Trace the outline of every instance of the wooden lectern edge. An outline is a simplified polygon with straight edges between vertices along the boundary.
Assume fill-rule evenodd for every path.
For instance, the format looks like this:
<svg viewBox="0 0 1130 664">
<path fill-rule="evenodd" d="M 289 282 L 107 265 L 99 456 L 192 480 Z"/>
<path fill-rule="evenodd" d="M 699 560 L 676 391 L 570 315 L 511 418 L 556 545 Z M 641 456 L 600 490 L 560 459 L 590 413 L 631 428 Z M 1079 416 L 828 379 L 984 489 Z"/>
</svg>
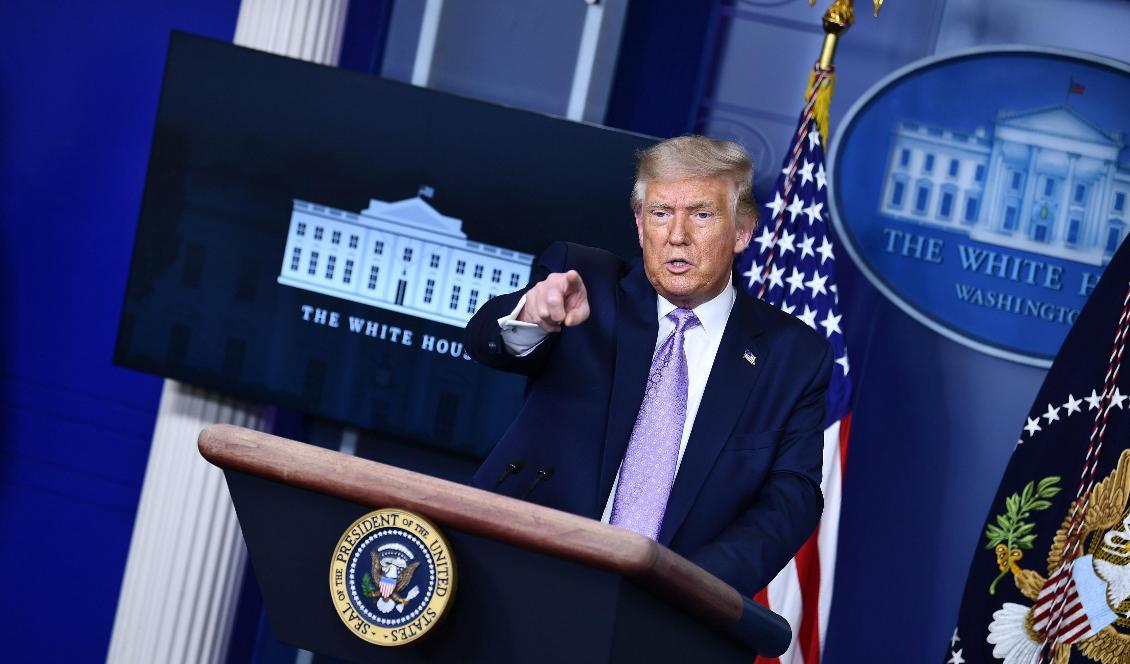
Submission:
<svg viewBox="0 0 1130 664">
<path fill-rule="evenodd" d="M 651 590 L 677 600 L 706 620 L 721 627 L 733 627 L 742 618 L 743 598 L 734 588 L 676 553 L 639 534 L 584 517 L 399 468 L 229 424 L 213 424 L 202 430 L 197 441 L 201 455 L 214 465 L 295 486 L 375 508 L 397 507 L 424 515 L 442 525 L 527 548 L 633 578 Z"/>
</svg>

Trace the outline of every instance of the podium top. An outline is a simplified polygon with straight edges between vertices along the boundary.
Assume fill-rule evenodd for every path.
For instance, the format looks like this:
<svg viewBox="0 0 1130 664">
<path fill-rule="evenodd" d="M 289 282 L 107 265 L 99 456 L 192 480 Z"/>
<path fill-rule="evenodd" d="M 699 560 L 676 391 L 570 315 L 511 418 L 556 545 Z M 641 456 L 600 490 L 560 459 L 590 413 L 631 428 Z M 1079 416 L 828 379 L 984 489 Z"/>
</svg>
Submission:
<svg viewBox="0 0 1130 664">
<path fill-rule="evenodd" d="M 781 617 L 745 599 L 729 585 L 669 549 L 637 533 L 580 516 L 418 473 L 233 425 L 219 424 L 206 427 L 199 435 L 198 448 L 206 460 L 224 469 L 239 471 L 378 509 L 396 507 L 422 514 L 438 524 L 627 576 L 652 592 L 674 599 L 705 621 L 733 632 L 735 636 L 768 655 L 763 638 L 766 631 L 777 633 L 771 641 L 778 642 L 783 627 L 785 648 L 789 641 L 788 626 Z M 754 639 L 749 629 L 762 635 Z"/>
</svg>

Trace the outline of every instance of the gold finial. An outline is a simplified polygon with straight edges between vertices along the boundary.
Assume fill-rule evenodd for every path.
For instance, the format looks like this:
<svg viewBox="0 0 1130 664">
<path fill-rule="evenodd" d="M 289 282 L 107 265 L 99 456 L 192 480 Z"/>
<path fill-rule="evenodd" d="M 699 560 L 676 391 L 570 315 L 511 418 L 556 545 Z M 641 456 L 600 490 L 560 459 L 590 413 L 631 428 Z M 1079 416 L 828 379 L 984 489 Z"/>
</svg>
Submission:
<svg viewBox="0 0 1130 664">
<path fill-rule="evenodd" d="M 854 11 L 854 0 L 835 0 L 833 3 L 826 11 L 823 18 L 823 25 L 826 33 L 836 34 L 840 34 L 845 31 L 853 25 L 855 20 Z"/>
<path fill-rule="evenodd" d="M 854 23 L 854 0 L 834 0 L 825 13 L 823 21 L 826 32 L 842 33 Z M 874 8 L 874 16 L 878 17 L 881 8 L 886 0 L 872 0 Z M 810 7 L 815 5 L 815 0 L 809 0 Z"/>
<path fill-rule="evenodd" d="M 826 35 L 819 61 L 821 68 L 827 69 L 832 66 L 835 52 L 839 36 L 848 30 L 854 23 L 854 0 L 835 0 L 832 5 L 828 7 L 823 17 L 823 27 Z"/>
<path fill-rule="evenodd" d="M 854 0 L 834 0 L 823 15 L 823 25 L 826 35 L 824 46 L 819 60 L 821 67 L 826 68 L 832 66 L 836 44 L 838 37 L 849 29 L 855 23 L 854 6 Z M 885 0 L 872 0 L 876 18 Z M 810 6 L 815 5 L 815 0 L 809 0 Z"/>
</svg>

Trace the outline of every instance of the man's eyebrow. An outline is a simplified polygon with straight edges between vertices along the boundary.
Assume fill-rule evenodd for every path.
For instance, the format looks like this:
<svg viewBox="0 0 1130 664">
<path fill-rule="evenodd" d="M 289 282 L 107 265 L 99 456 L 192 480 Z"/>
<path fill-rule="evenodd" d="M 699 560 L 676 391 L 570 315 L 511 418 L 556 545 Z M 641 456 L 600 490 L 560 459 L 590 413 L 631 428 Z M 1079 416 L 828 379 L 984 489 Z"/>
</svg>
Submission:
<svg viewBox="0 0 1130 664">
<path fill-rule="evenodd" d="M 708 208 L 713 209 L 717 208 L 716 202 L 708 199 L 688 201 L 683 207 L 687 209 L 701 209 Z M 645 207 L 649 209 L 674 209 L 674 205 L 670 203 L 659 201 L 652 201 L 645 204 Z"/>
</svg>

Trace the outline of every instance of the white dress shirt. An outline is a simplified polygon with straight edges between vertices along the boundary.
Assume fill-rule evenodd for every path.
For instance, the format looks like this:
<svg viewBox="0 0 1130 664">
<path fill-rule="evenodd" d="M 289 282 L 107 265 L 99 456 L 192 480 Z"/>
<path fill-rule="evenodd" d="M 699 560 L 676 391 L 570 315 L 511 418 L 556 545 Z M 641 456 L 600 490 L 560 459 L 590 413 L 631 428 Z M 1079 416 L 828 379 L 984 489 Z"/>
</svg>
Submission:
<svg viewBox="0 0 1130 664">
<path fill-rule="evenodd" d="M 676 467 L 676 476 L 682 460 L 711 369 L 736 297 L 731 281 L 719 295 L 692 310 L 701 324 L 684 331 L 684 349 L 688 366 L 688 396 L 686 413 Z M 516 320 L 525 303 L 525 296 L 508 316 L 498 319 L 502 339 L 507 352 L 516 356 L 523 356 L 529 353 L 549 335 L 537 325 Z M 676 306 L 657 293 L 658 331 L 655 350 L 673 333 L 676 324 L 666 317 Z M 618 468 L 601 520 L 609 522 L 620 473 Z"/>
</svg>

